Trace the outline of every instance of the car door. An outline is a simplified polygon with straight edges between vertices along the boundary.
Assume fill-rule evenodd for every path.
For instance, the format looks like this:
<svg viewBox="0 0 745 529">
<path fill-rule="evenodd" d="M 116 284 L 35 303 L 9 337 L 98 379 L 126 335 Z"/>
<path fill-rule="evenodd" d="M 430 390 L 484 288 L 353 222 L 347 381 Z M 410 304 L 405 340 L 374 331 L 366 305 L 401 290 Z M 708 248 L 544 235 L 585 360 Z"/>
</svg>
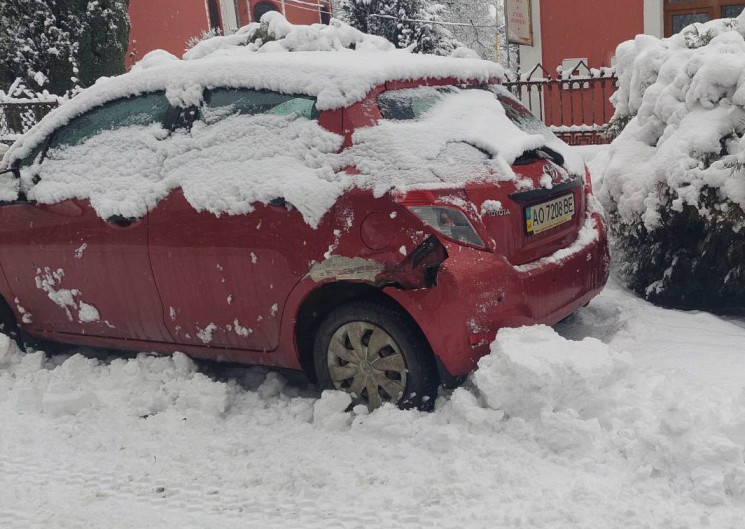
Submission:
<svg viewBox="0 0 745 529">
<path fill-rule="evenodd" d="M 319 242 L 326 237 L 328 222 L 321 223 L 322 228 L 311 227 L 289 197 L 276 197 L 267 203 L 253 202 L 249 205 L 240 200 L 246 190 L 241 178 L 254 178 L 262 166 L 274 172 L 286 170 L 289 178 L 292 168 L 283 169 L 283 152 L 291 148 L 284 141 L 295 136 L 285 127 L 301 130 L 318 116 L 312 99 L 251 90 L 215 90 L 206 94 L 205 102 L 181 156 L 177 155 L 166 162 L 168 177 L 183 182 L 191 178 L 194 183 L 173 192 L 155 208 L 150 217 L 150 256 L 156 283 L 163 302 L 165 320 L 177 343 L 224 348 L 270 351 L 278 346 L 283 305 L 289 293 L 323 251 Z M 209 195 L 214 207 L 203 204 L 205 195 Z"/>
<path fill-rule="evenodd" d="M 157 142 L 154 138 L 139 138 L 139 133 L 163 137 L 159 130 L 169 106 L 163 92 L 115 101 L 93 110 L 73 120 L 53 135 L 46 150 L 39 149 L 22 162 L 21 171 L 35 184 L 28 190 L 31 197 L 38 196 L 42 200 L 22 200 L 0 207 L 0 260 L 16 302 L 25 311 L 24 322 L 31 331 L 90 335 L 103 337 L 155 341 L 170 341 L 170 336 L 163 322 L 161 302 L 152 276 L 147 249 L 147 217 L 129 218 L 119 215 L 104 218 L 91 204 L 84 187 L 70 187 L 86 184 L 92 194 L 106 195 L 106 178 L 125 177 L 128 169 L 122 160 L 139 159 L 136 170 L 156 174 L 160 169 L 157 155 L 149 156 L 142 149 L 151 153 Z"/>
</svg>

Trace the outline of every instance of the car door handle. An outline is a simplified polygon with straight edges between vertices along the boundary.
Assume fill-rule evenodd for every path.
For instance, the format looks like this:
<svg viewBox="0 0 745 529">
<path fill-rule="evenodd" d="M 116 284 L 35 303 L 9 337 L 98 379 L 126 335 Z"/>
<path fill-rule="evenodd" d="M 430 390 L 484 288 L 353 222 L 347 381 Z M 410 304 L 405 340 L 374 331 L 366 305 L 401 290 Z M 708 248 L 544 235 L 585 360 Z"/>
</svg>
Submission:
<svg viewBox="0 0 745 529">
<path fill-rule="evenodd" d="M 142 219 L 131 218 L 133 217 L 127 217 L 120 215 L 114 215 L 107 218 L 106 220 L 109 224 L 113 224 L 119 227 L 128 227 Z"/>
<path fill-rule="evenodd" d="M 46 212 L 56 215 L 68 217 L 77 217 L 83 214 L 83 208 L 71 200 L 65 200 L 65 201 L 49 204 L 34 203 L 36 207 Z"/>
</svg>

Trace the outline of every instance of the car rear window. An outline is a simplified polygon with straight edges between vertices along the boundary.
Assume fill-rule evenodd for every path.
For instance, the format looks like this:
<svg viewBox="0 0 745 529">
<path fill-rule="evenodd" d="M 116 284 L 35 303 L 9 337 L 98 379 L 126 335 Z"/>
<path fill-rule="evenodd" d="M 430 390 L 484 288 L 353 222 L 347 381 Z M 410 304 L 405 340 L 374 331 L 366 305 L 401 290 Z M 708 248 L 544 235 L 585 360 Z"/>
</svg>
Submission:
<svg viewBox="0 0 745 529">
<path fill-rule="evenodd" d="M 423 86 L 408 89 L 392 90 L 381 93 L 378 97 L 378 104 L 383 118 L 391 120 L 417 120 L 448 95 L 461 91 L 461 89 L 453 86 L 442 86 L 436 87 Z M 540 134 L 549 139 L 555 139 L 554 135 L 546 125 L 526 108 L 507 90 L 503 87 L 498 85 L 491 85 L 487 87 L 481 86 L 468 87 L 467 90 L 479 90 L 492 92 L 501 103 L 508 118 L 521 130 L 530 134 Z"/>
<path fill-rule="evenodd" d="M 451 86 L 431 87 L 423 86 L 409 89 L 392 90 L 381 93 L 378 97 L 378 104 L 383 118 L 393 120 L 414 120 L 419 118 L 431 109 L 447 95 L 456 92 L 457 88 Z"/>
<path fill-rule="evenodd" d="M 230 115 L 252 115 L 263 114 L 287 116 L 292 115 L 314 120 L 320 115 L 316 107 L 315 99 L 309 96 L 281 94 L 274 92 L 244 89 L 217 89 L 207 92 L 205 99 L 205 104 L 200 111 L 200 117 L 208 124 L 221 120 Z"/>
<path fill-rule="evenodd" d="M 505 89 L 501 87 L 490 87 L 490 91 L 494 92 L 504 109 L 509 119 L 519 128 L 523 131 L 530 134 L 539 134 L 549 139 L 554 139 L 555 135 L 551 131 L 539 118 L 532 113 L 517 99 Z"/>
</svg>

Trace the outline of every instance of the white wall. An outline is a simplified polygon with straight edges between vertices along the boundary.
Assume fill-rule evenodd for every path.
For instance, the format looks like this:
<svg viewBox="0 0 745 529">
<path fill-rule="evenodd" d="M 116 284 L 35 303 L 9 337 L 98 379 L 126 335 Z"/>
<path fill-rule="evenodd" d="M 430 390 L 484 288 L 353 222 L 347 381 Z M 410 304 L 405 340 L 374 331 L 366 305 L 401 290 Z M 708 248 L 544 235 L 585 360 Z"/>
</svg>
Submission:
<svg viewBox="0 0 745 529">
<path fill-rule="evenodd" d="M 644 0 L 644 33 L 658 37 L 662 37 L 664 33 L 663 0 Z"/>
<path fill-rule="evenodd" d="M 531 0 L 532 19 L 533 29 L 533 46 L 520 46 L 520 55 L 521 73 L 527 74 L 538 64 L 543 62 L 541 31 L 541 23 L 540 0 Z"/>
<path fill-rule="evenodd" d="M 233 34 L 238 28 L 238 23 L 235 3 L 234 0 L 220 0 L 220 5 L 223 24 L 225 34 Z"/>
</svg>

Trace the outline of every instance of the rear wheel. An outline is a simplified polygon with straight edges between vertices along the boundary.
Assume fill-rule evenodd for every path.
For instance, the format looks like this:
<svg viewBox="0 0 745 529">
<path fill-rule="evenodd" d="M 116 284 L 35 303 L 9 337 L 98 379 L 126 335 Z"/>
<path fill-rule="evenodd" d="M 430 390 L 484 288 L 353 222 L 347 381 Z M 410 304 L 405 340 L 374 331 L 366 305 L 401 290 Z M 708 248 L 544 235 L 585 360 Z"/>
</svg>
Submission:
<svg viewBox="0 0 745 529">
<path fill-rule="evenodd" d="M 429 346 L 419 330 L 400 312 L 380 304 L 369 302 L 354 302 L 337 308 L 326 317 L 318 329 L 314 345 L 315 366 L 319 381 L 324 388 L 341 390 L 350 393 L 357 402 L 375 410 L 387 401 L 403 408 L 417 408 L 427 410 L 433 407 L 439 383 L 436 369 Z"/>
</svg>

